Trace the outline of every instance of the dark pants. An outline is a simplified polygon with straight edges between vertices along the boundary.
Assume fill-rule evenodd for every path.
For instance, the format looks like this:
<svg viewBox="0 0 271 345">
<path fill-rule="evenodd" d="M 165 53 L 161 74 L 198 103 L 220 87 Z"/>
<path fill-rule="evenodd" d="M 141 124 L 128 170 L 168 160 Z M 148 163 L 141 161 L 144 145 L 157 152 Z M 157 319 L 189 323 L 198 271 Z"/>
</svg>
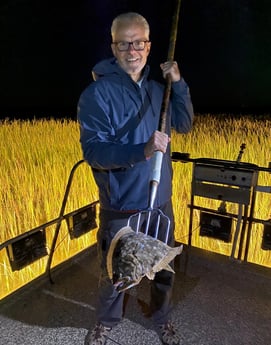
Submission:
<svg viewBox="0 0 271 345">
<path fill-rule="evenodd" d="M 100 226 L 98 232 L 97 242 L 98 250 L 98 256 L 100 260 L 102 270 L 99 283 L 97 313 L 97 321 L 108 327 L 112 327 L 118 323 L 122 317 L 124 296 L 124 292 L 119 293 L 115 289 L 107 274 L 106 267 L 106 257 L 112 239 L 117 232 L 123 227 L 127 225 L 127 221 L 131 214 L 113 211 L 101 210 L 100 213 Z M 150 307 L 153 319 L 156 324 L 162 324 L 168 321 L 168 317 L 171 307 L 171 301 L 172 289 L 174 281 L 174 274 L 165 270 L 162 270 L 156 274 L 155 279 L 151 283 L 151 292 Z M 171 223 L 170 227 L 168 244 L 173 247 L 174 243 L 174 219 L 171 201 L 161 208 L 164 214 L 169 217 Z M 150 230 L 157 222 L 157 217 L 155 214 L 150 223 Z"/>
</svg>

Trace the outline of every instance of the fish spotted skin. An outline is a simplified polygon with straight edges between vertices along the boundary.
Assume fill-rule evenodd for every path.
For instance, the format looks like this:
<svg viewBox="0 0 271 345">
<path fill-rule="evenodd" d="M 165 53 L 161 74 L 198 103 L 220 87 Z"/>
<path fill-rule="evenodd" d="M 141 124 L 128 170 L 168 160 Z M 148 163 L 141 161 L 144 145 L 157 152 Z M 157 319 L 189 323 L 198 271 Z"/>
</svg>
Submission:
<svg viewBox="0 0 271 345">
<path fill-rule="evenodd" d="M 174 273 L 174 271 L 169 264 L 174 258 L 182 252 L 183 246 L 175 247 L 171 247 L 159 240 L 140 232 L 136 233 L 128 226 L 119 230 L 112 242 L 112 247 L 108 254 L 107 261 L 107 267 L 109 276 L 117 291 L 124 291 L 140 283 L 140 282 L 144 276 L 153 281 L 156 273 L 164 269 Z"/>
</svg>

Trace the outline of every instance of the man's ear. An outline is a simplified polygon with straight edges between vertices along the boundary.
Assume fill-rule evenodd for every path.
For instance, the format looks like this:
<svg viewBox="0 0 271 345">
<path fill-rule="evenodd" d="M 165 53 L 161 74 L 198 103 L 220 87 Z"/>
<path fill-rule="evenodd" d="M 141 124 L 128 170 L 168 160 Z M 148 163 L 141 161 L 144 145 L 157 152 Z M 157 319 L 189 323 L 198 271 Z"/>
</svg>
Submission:
<svg viewBox="0 0 271 345">
<path fill-rule="evenodd" d="M 151 48 L 151 42 L 148 42 L 147 45 L 147 55 L 149 55 Z"/>
<path fill-rule="evenodd" d="M 114 56 L 116 57 L 116 48 L 115 44 L 112 43 L 111 45 L 111 49 Z"/>
</svg>

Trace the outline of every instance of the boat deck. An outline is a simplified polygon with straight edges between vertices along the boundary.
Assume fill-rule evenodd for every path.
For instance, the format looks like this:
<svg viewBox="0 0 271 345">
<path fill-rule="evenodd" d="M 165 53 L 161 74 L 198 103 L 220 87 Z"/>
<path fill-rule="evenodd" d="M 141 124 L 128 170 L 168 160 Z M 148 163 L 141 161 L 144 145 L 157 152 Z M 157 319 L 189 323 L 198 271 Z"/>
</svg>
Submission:
<svg viewBox="0 0 271 345">
<path fill-rule="evenodd" d="M 270 344 L 271 332 L 271 270 L 260 266 L 232 261 L 227 257 L 193 248 L 186 248 L 181 256 L 177 257 L 175 269 L 176 273 L 174 294 L 173 295 L 174 308 L 172 312 L 172 318 L 182 338 L 182 345 L 265 345 Z M 92 247 L 51 272 L 55 284 L 52 285 L 46 277 L 40 278 L 0 302 L 0 345 L 50 345 L 58 344 L 65 345 L 83 345 L 87 329 L 95 325 L 95 304 L 97 293 L 97 284 L 99 273 L 95 247 Z M 136 345 L 160 345 L 160 340 L 150 319 L 145 316 L 148 309 L 149 287 L 149 281 L 145 279 L 137 286 L 127 291 L 125 308 L 123 320 L 110 334 L 107 344 Z"/>
</svg>

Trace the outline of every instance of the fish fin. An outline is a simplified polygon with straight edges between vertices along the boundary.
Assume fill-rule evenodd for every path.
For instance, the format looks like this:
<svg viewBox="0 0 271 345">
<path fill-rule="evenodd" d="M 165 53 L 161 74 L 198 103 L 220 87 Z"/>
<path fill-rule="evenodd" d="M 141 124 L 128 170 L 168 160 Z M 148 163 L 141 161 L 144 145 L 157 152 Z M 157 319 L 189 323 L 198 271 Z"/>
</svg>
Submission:
<svg viewBox="0 0 271 345">
<path fill-rule="evenodd" d="M 169 264 L 175 257 L 181 253 L 183 249 L 183 245 L 180 245 L 182 246 L 171 248 L 170 248 L 169 252 L 156 264 L 154 265 L 153 270 L 154 272 L 158 272 L 164 269 L 171 272 L 175 273 L 173 269 L 171 268 Z"/>
<path fill-rule="evenodd" d="M 175 272 L 172 267 L 168 264 L 163 268 L 163 269 L 173 273 L 175 273 Z"/>
<path fill-rule="evenodd" d="M 150 280 L 154 280 L 155 274 L 155 272 L 151 271 L 146 273 L 146 277 Z"/>
</svg>

